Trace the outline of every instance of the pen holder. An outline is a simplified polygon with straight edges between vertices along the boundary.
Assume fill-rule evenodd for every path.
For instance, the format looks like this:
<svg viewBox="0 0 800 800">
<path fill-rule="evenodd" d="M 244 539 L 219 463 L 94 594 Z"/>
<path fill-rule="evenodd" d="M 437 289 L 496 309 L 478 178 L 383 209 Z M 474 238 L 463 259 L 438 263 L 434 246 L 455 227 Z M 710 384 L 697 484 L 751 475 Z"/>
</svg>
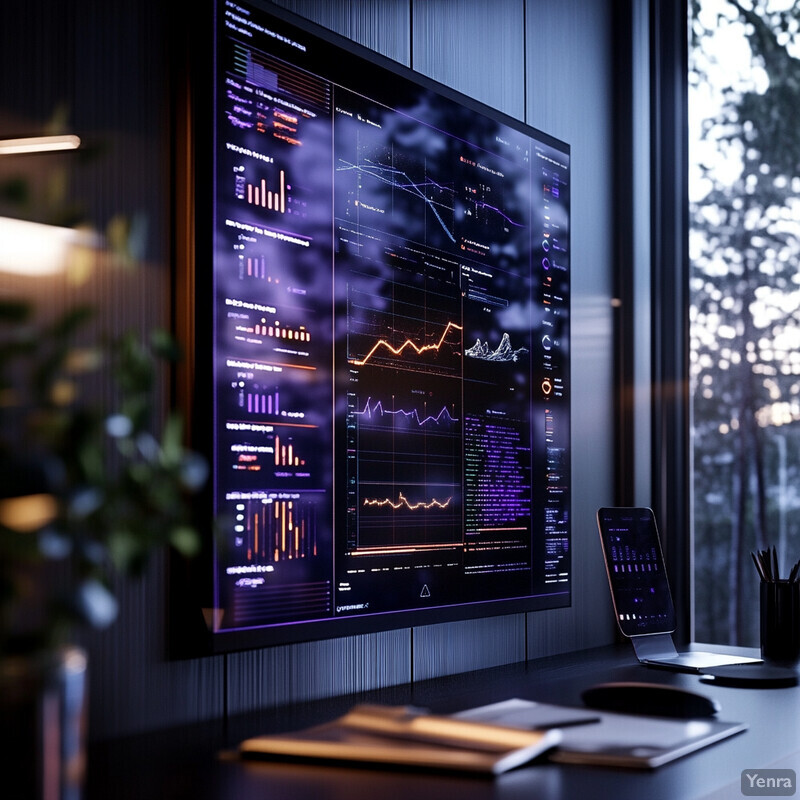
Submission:
<svg viewBox="0 0 800 800">
<path fill-rule="evenodd" d="M 760 621 L 761 653 L 765 661 L 788 663 L 797 663 L 800 658 L 800 583 L 792 581 L 780 580 L 778 581 L 762 581 L 760 585 Z"/>
</svg>

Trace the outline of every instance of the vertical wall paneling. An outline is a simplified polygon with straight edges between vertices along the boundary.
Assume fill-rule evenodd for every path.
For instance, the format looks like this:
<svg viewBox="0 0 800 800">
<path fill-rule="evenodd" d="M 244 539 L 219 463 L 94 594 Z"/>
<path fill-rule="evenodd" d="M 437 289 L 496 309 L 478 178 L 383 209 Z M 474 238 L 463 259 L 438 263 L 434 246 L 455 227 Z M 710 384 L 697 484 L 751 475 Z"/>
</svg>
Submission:
<svg viewBox="0 0 800 800">
<path fill-rule="evenodd" d="M 166 601 L 164 581 L 161 576 L 163 565 L 159 560 L 141 581 L 129 581 L 120 587 L 120 618 L 109 629 L 97 632 L 89 638 L 90 732 L 92 738 L 116 736 L 210 719 L 224 714 L 224 661 L 222 656 L 182 661 L 166 659 L 165 620 Z"/>
<path fill-rule="evenodd" d="M 520 120 L 524 119 L 524 78 L 525 64 L 523 0 L 413 0 L 413 69 Z"/>
<path fill-rule="evenodd" d="M 272 0 L 274 5 L 282 7 L 336 33 L 352 39 L 351 26 L 351 0 L 333 0 L 329 2 L 325 0 Z"/>
<path fill-rule="evenodd" d="M 522 661 L 525 657 L 525 614 L 517 614 L 498 617 L 426 626 L 413 629 L 413 680 L 419 680 Z"/>
<path fill-rule="evenodd" d="M 546 0 L 527 0 L 526 23 L 528 122 L 568 142 L 571 147 L 571 223 L 572 313 L 571 372 L 573 441 L 580 442 L 580 458 L 573 458 L 572 608 L 551 613 L 528 615 L 530 657 L 602 644 L 613 639 L 614 622 L 595 520 L 596 508 L 613 503 L 613 330 L 612 326 L 613 258 L 613 134 L 612 3 L 603 1 L 563 0 L 556 5 Z"/>
<path fill-rule="evenodd" d="M 406 66 L 410 66 L 411 50 L 410 7 L 411 0 L 387 0 L 377 4 L 372 0 L 352 0 L 352 16 L 351 39 Z"/>
<path fill-rule="evenodd" d="M 331 640 L 304 643 L 228 655 L 228 712 L 233 714 L 255 708 L 272 707 L 292 702 L 329 697 L 348 692 L 362 691 L 404 683 L 410 680 L 410 641 L 407 629 Z"/>
<path fill-rule="evenodd" d="M 410 0 L 384 0 L 380 3 L 373 0 L 274 0 L 275 4 L 306 18 L 402 64 L 408 66 L 410 59 Z"/>
</svg>

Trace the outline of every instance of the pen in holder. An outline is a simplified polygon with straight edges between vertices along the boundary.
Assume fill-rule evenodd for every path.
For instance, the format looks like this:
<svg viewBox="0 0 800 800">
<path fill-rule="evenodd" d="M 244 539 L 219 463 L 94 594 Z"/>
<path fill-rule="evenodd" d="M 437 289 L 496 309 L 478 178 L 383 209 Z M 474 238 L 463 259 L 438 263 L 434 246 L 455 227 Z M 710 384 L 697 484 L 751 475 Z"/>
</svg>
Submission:
<svg viewBox="0 0 800 800">
<path fill-rule="evenodd" d="M 761 653 L 765 661 L 796 664 L 800 659 L 800 582 L 797 578 L 800 574 L 800 560 L 795 564 L 788 579 L 781 579 L 779 573 L 777 555 L 774 547 L 768 550 L 752 554 L 760 579 L 760 627 Z"/>
</svg>

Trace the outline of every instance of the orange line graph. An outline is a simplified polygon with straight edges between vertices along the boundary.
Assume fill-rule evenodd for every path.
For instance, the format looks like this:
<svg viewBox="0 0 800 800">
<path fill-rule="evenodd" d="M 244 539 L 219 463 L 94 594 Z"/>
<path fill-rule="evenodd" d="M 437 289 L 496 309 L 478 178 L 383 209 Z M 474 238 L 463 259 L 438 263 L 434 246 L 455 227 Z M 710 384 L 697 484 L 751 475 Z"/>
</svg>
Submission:
<svg viewBox="0 0 800 800">
<path fill-rule="evenodd" d="M 428 503 L 422 501 L 415 503 L 411 503 L 400 491 L 397 503 L 388 498 L 380 500 L 376 499 L 364 499 L 363 506 L 383 507 L 388 506 L 395 510 L 405 507 L 409 510 L 413 511 L 421 509 L 426 510 L 436 507 L 442 509 L 447 508 L 450 504 L 452 497 L 447 498 L 444 502 L 434 498 Z"/>
<path fill-rule="evenodd" d="M 371 349 L 363 359 L 351 359 L 351 363 L 359 366 L 363 366 L 368 362 L 378 349 L 382 347 L 387 349 L 395 355 L 400 356 L 406 349 L 410 347 L 419 355 L 430 350 L 439 350 L 448 334 L 451 329 L 460 331 L 464 328 L 452 322 L 448 322 L 438 342 L 435 344 L 424 345 L 420 347 L 415 344 L 412 340 L 408 339 L 397 349 L 384 339 L 380 339 Z"/>
</svg>

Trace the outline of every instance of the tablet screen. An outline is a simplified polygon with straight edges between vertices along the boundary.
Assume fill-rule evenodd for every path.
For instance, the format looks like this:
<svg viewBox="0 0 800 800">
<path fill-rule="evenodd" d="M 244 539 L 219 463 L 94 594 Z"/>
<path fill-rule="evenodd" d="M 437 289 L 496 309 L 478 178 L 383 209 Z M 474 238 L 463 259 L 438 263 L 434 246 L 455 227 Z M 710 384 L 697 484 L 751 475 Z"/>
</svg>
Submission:
<svg viewBox="0 0 800 800">
<path fill-rule="evenodd" d="M 617 622 L 623 634 L 627 636 L 672 632 L 675 627 L 675 613 L 654 515 L 650 508 L 600 508 L 597 516 L 603 551 Z"/>
</svg>

